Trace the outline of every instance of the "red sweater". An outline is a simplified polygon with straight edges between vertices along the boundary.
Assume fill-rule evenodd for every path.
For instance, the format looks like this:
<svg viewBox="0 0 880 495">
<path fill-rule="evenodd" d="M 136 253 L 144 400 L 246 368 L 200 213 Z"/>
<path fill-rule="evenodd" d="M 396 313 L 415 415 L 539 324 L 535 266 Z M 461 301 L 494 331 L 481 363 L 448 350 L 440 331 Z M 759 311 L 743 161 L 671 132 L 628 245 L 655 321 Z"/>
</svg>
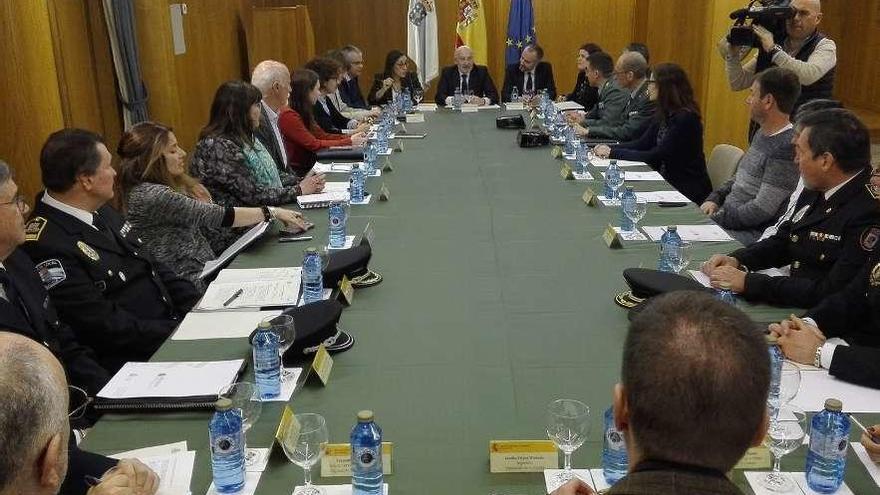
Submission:
<svg viewBox="0 0 880 495">
<path fill-rule="evenodd" d="M 303 174 L 310 170 L 316 161 L 315 152 L 334 146 L 352 146 L 351 138 L 347 135 L 333 134 L 326 133 L 313 122 L 311 130 L 306 127 L 299 113 L 289 108 L 285 108 L 280 112 L 278 126 L 283 138 L 290 166 L 299 174 Z"/>
</svg>

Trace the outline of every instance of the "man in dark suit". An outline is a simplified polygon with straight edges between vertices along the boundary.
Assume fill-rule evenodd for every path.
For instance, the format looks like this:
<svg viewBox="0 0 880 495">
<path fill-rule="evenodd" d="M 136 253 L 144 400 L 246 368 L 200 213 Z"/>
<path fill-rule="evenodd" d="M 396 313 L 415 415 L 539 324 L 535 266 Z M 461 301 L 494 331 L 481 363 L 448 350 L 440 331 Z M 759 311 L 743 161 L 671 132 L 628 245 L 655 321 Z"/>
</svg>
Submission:
<svg viewBox="0 0 880 495">
<path fill-rule="evenodd" d="M 806 187 L 798 199 L 793 217 L 782 224 L 775 235 L 725 256 L 715 254 L 702 267 L 715 287 L 726 284 L 749 301 L 806 308 L 815 306 L 823 299 L 843 289 L 856 275 L 874 251 L 880 238 L 880 207 L 866 187 L 869 181 L 870 153 L 870 140 L 867 128 L 851 111 L 840 109 L 830 109 L 808 113 L 799 122 L 800 133 L 795 140 L 795 159 Z M 772 277 L 755 271 L 773 267 L 780 268 L 791 264 L 790 276 Z"/>
<path fill-rule="evenodd" d="M 111 164 L 111 156 L 99 135 L 84 130 L 66 129 L 52 134 L 44 145 L 40 157 L 42 179 L 46 191 L 38 195 L 33 215 L 26 225 L 24 249 L 45 275 L 43 282 L 49 292 L 62 320 L 71 325 L 78 340 L 96 351 L 100 364 L 113 373 L 126 362 L 148 360 L 202 295 L 191 283 L 173 273 L 149 254 L 131 225 L 106 203 L 113 197 L 115 172 Z"/>
<path fill-rule="evenodd" d="M 647 89 L 648 85 L 646 80 L 648 65 L 643 56 L 639 52 L 626 52 L 619 57 L 614 71 L 617 84 L 627 92 L 625 105 L 621 114 L 622 121 L 617 124 L 597 122 L 588 123 L 585 127 L 579 124 L 574 128 L 579 136 L 591 139 L 605 139 L 623 142 L 633 140 L 641 136 L 650 124 L 656 110 L 656 103 L 650 100 Z"/>
<path fill-rule="evenodd" d="M 511 94 L 515 87 L 519 95 L 529 93 L 536 94 L 545 89 L 549 97 L 555 101 L 557 93 L 551 63 L 543 61 L 544 51 L 539 45 L 528 45 L 522 51 L 519 63 L 508 65 L 506 69 L 504 83 L 502 91 L 502 101 L 507 102 L 511 101 Z"/>
<path fill-rule="evenodd" d="M 0 414 L 0 493 L 16 493 L 34 495 L 82 495 L 88 491 L 88 495 L 152 495 L 158 490 L 159 478 L 149 467 L 134 459 L 117 460 L 79 450 L 68 425 L 68 408 L 70 399 L 63 369 L 47 349 L 29 338 L 0 330 L 0 395 L 4 400 Z M 101 480 L 93 487 L 86 483 L 86 476 Z"/>
<path fill-rule="evenodd" d="M 623 434 L 630 467 L 627 475 L 617 481 L 607 493 L 611 495 L 673 495 L 696 494 L 737 495 L 743 493 L 725 476 L 751 447 L 761 445 L 769 423 L 766 403 L 770 382 L 770 363 L 765 339 L 745 313 L 705 293 L 678 291 L 655 298 L 632 320 L 624 345 L 621 380 L 614 388 L 612 405 L 615 428 Z M 556 491 L 552 495 L 591 494 L 592 489 L 579 480 L 573 480 Z"/>
<path fill-rule="evenodd" d="M 363 96 L 359 84 L 359 77 L 363 71 L 364 65 L 363 52 L 357 47 L 352 45 L 348 45 L 340 49 L 347 62 L 347 69 L 339 83 L 339 89 L 340 95 L 345 103 L 350 107 L 358 109 L 368 109 L 370 108 Z"/>
<path fill-rule="evenodd" d="M 480 105 L 489 105 L 499 102 L 497 90 L 486 66 L 476 65 L 473 58 L 473 50 L 464 44 L 456 49 L 454 55 L 455 65 L 447 67 L 442 70 L 435 98 L 435 102 L 439 105 L 451 105 L 453 96 L 458 89 L 465 95 L 472 93 L 467 98 L 468 103 Z"/>
</svg>

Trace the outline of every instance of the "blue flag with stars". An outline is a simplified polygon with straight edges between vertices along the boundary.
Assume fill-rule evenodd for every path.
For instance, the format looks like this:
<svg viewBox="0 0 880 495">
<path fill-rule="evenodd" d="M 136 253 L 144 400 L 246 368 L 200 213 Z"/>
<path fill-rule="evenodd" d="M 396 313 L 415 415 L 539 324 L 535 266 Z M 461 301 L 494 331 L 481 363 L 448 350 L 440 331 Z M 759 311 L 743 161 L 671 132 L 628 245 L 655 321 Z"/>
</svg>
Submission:
<svg viewBox="0 0 880 495">
<path fill-rule="evenodd" d="M 518 62 L 523 48 L 529 44 L 533 44 L 537 42 L 537 38 L 534 26 L 534 16 L 531 0 L 512 0 L 510 7 L 506 42 L 506 64 L 513 64 Z"/>
</svg>

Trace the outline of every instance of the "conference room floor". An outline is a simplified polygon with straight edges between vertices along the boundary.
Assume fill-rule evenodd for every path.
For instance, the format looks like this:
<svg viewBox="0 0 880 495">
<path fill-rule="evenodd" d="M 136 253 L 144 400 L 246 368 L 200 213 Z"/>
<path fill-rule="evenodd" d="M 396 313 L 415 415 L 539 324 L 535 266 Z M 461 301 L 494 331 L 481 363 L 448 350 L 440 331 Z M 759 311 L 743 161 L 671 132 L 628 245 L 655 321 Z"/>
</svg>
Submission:
<svg viewBox="0 0 880 495">
<path fill-rule="evenodd" d="M 489 474 L 488 445 L 492 439 L 545 439 L 545 406 L 560 397 L 582 399 L 592 409 L 590 440 L 573 455 L 575 468 L 600 467 L 602 418 L 618 376 L 627 324 L 627 313 L 613 303 L 614 295 L 626 287 L 620 274 L 625 267 L 654 267 L 658 248 L 651 243 L 629 243 L 622 249 L 609 250 L 601 239 L 604 228 L 619 215 L 614 208 L 588 208 L 580 198 L 587 184 L 599 191 L 599 182 L 562 181 L 558 172 L 562 162 L 551 157 L 548 148 L 521 149 L 514 143 L 516 131 L 495 130 L 495 110 L 472 114 L 428 113 L 426 124 L 408 124 L 409 131 L 427 131 L 427 139 L 402 141 L 405 150 L 390 157 L 395 170 L 369 182 L 368 189 L 376 193 L 383 181 L 390 190 L 390 201 L 351 208 L 350 233 L 359 232 L 371 220 L 375 230 L 373 266 L 386 279 L 377 287 L 357 291 L 353 305 L 344 312 L 340 325 L 356 337 L 355 348 L 337 356 L 328 386 L 305 385 L 290 402 L 295 412 L 317 412 L 327 418 L 331 443 L 346 443 L 358 409 L 373 409 L 387 441 L 394 442 L 394 474 L 385 478 L 393 494 L 545 494 L 542 474 Z M 106 415 L 86 438 L 85 448 L 107 453 L 184 440 L 197 455 L 191 493 L 202 495 L 211 481 L 206 412 L 193 413 Z M 196 360 L 242 358 L 250 355 L 246 340 L 167 341 L 153 360 Z M 234 267 L 299 266 L 305 243 L 278 244 L 272 236 L 238 257 Z M 302 480 L 302 473 L 276 449 L 256 493 L 288 495 Z M 662 208 L 651 205 L 643 225 L 708 222 L 696 207 Z M 261 419 L 248 434 L 248 447 L 269 446 L 281 413 L 281 403 L 265 403 Z M 846 481 L 859 494 L 877 488 L 852 453 Z M 789 314 L 787 309 L 749 306 L 741 305 L 759 322 L 775 321 Z M 314 247 L 326 240 L 326 209 L 306 212 L 316 224 Z M 804 447 L 784 459 L 784 470 L 803 471 Z M 696 258 L 733 249 L 734 242 L 698 246 Z M 638 190 L 669 189 L 664 183 L 635 182 Z M 349 484 L 348 478 L 319 478 L 314 470 L 317 484 Z M 741 471 L 733 479 L 750 494 Z M 880 422 L 879 415 L 866 415 L 866 421 Z"/>
</svg>

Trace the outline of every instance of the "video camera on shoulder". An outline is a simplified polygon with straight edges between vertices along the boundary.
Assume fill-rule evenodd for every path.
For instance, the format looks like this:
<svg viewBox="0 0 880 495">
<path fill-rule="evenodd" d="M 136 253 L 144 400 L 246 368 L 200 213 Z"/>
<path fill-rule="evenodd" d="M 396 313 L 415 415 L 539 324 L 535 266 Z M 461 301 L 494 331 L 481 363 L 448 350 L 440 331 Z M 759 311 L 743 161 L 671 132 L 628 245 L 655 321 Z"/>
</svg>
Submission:
<svg viewBox="0 0 880 495">
<path fill-rule="evenodd" d="M 728 42 L 734 46 L 746 46 L 760 48 L 760 41 L 754 33 L 753 26 L 760 25 L 772 33 L 777 40 L 785 33 L 785 21 L 795 16 L 795 10 L 791 5 L 791 0 L 751 0 L 746 8 L 738 9 L 729 15 L 735 22 L 727 37 Z"/>
</svg>

